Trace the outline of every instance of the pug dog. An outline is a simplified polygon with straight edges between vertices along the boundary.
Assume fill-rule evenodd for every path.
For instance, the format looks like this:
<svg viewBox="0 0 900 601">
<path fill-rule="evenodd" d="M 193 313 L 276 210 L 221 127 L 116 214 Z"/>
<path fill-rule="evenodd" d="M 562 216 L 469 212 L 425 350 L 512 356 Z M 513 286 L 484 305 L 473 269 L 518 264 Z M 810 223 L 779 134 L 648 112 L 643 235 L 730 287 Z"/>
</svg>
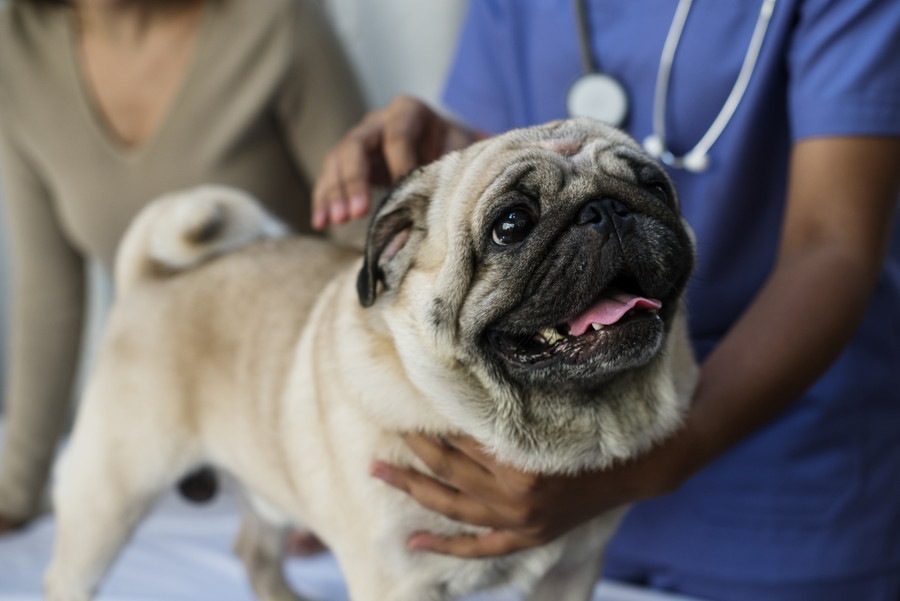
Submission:
<svg viewBox="0 0 900 601">
<path fill-rule="evenodd" d="M 236 544 L 260 600 L 299 600 L 281 574 L 282 533 L 301 523 L 312 529 L 336 555 L 353 601 L 446 601 L 494 587 L 513 586 L 529 601 L 587 601 L 598 577 L 604 547 L 625 510 L 611 511 L 541 547 L 491 559 L 463 559 L 409 550 L 405 540 L 417 530 L 452 535 L 484 531 L 435 514 L 369 474 L 373 459 L 426 469 L 402 442 L 402 434 L 470 435 L 501 461 L 527 471 L 554 474 L 601 468 L 637 455 L 678 428 L 697 376 L 687 332 L 683 292 L 693 267 L 693 239 L 679 213 L 675 190 L 663 170 L 626 133 L 583 118 L 512 131 L 449 155 L 412 173 L 385 199 L 373 216 L 363 257 L 319 239 L 296 237 L 239 190 L 205 186 L 156 200 L 132 223 L 116 259 L 117 296 L 54 491 L 58 530 L 45 588 L 50 601 L 84 601 L 92 597 L 108 567 L 158 495 L 200 465 L 210 465 L 238 480 L 248 511 Z"/>
</svg>

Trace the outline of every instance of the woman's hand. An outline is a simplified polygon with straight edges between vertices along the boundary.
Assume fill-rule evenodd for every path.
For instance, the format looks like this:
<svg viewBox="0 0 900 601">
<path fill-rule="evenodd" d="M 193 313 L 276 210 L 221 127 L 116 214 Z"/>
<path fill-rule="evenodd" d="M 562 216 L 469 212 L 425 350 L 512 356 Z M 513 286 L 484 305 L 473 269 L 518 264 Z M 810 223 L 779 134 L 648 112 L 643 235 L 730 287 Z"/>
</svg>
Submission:
<svg viewBox="0 0 900 601">
<path fill-rule="evenodd" d="M 476 536 L 443 537 L 428 533 L 416 533 L 408 541 L 409 548 L 465 557 L 483 557 L 503 555 L 547 543 L 574 527 L 612 508 L 673 490 L 687 475 L 681 445 L 673 440 L 639 458 L 603 471 L 586 472 L 573 476 L 529 474 L 499 463 L 489 455 L 472 438 L 456 437 L 440 441 L 423 436 L 411 435 L 406 437 L 407 445 L 426 465 L 435 477 L 379 462 L 373 463 L 372 474 L 392 486 L 404 491 L 425 507 L 460 522 L 490 528 L 490 532 Z"/>
<path fill-rule="evenodd" d="M 479 138 L 477 134 L 441 116 L 420 100 L 401 95 L 382 109 L 370 112 L 361 123 L 349 131 L 327 155 L 313 193 L 312 225 L 316 229 L 323 230 L 329 223 L 338 224 L 366 215 L 371 205 L 370 185 L 390 186 L 417 167 L 437 159 L 447 152 L 467 146 Z"/>
</svg>

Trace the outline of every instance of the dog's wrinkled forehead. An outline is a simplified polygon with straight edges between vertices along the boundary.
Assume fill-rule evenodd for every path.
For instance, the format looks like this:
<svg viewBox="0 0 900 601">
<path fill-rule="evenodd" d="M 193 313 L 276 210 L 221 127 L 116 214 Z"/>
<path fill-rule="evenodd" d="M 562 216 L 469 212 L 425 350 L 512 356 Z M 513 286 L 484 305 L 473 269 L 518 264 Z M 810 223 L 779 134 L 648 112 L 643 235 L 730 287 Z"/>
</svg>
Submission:
<svg viewBox="0 0 900 601">
<path fill-rule="evenodd" d="M 596 122 L 583 120 L 570 120 L 553 125 L 510 133 L 508 139 L 497 146 L 494 155 L 500 159 L 494 163 L 496 172 L 485 171 L 480 174 L 490 182 L 487 187 L 488 195 L 521 185 L 539 187 L 545 192 L 578 182 L 587 189 L 601 181 L 634 184 L 643 179 L 639 174 L 661 170 L 656 162 L 629 136 L 620 131 Z"/>
<path fill-rule="evenodd" d="M 605 138 L 591 138 L 585 139 L 569 138 L 540 141 L 535 148 L 548 151 L 558 156 L 560 160 L 555 164 L 572 175 L 585 172 L 595 174 L 600 173 L 628 181 L 635 181 L 635 162 L 642 164 L 646 161 L 640 151 L 616 141 Z"/>
<path fill-rule="evenodd" d="M 561 159 L 559 164 L 575 172 L 584 169 L 603 172 L 608 175 L 626 180 L 634 178 L 635 164 L 644 165 L 652 161 L 631 137 L 616 129 L 597 122 L 578 119 L 563 122 L 536 129 L 535 134 L 539 139 L 532 144 L 534 148 L 548 151 Z"/>
</svg>

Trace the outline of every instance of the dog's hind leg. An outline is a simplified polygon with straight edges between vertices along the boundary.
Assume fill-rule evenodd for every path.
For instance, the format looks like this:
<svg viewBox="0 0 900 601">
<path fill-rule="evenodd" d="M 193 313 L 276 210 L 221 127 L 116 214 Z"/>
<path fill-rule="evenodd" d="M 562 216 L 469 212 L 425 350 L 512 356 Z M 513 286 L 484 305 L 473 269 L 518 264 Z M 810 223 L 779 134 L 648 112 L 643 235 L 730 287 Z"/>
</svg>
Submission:
<svg viewBox="0 0 900 601">
<path fill-rule="evenodd" d="M 267 520 L 254 509 L 246 511 L 235 545 L 235 551 L 244 563 L 255 594 L 262 601 L 308 601 L 292 590 L 285 579 L 283 571 L 284 548 L 287 529 Z"/>
<path fill-rule="evenodd" d="M 180 473 L 174 449 L 149 432 L 123 434 L 102 410 L 87 403 L 76 427 L 58 471 L 59 478 L 54 490 L 54 508 L 56 520 L 56 531 L 53 557 L 45 578 L 46 598 L 50 601 L 85 601 L 92 598 L 101 580 L 135 527 L 161 493 L 175 482 Z"/>
</svg>

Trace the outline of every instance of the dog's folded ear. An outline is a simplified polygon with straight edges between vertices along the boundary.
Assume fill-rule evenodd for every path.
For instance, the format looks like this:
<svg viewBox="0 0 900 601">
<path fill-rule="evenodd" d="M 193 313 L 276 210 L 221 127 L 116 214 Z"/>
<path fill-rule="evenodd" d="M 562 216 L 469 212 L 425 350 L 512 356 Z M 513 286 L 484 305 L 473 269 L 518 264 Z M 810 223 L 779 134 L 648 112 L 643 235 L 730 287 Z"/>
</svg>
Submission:
<svg viewBox="0 0 900 601">
<path fill-rule="evenodd" d="M 367 307 L 374 305 L 380 283 L 386 291 L 397 287 L 410 267 L 415 248 L 425 236 L 427 207 L 433 191 L 435 167 L 427 166 L 414 171 L 398 184 L 396 188 L 384 198 L 372 219 L 368 230 L 364 261 L 357 280 L 357 289 L 361 305 Z"/>
</svg>

